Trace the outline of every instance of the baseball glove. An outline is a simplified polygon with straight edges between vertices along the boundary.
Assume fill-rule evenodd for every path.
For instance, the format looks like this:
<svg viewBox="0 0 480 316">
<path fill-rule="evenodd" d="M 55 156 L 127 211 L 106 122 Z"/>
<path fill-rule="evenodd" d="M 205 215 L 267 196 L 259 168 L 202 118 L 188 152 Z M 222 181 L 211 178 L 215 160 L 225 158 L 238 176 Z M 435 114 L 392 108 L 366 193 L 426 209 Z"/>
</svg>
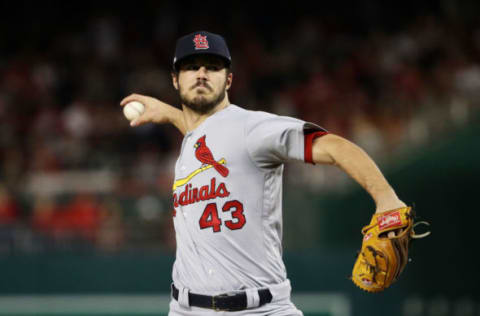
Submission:
<svg viewBox="0 0 480 316">
<path fill-rule="evenodd" d="M 420 222 L 414 223 L 414 213 L 410 206 L 384 212 L 374 214 L 369 225 L 365 226 L 362 230 L 363 238 L 362 247 L 355 262 L 351 278 L 355 285 L 368 292 L 379 292 L 389 287 L 400 275 L 408 261 L 408 251 L 410 240 L 426 237 L 431 232 L 427 232 L 419 235 L 415 234 L 414 229 L 418 224 L 430 225 L 426 222 Z"/>
</svg>

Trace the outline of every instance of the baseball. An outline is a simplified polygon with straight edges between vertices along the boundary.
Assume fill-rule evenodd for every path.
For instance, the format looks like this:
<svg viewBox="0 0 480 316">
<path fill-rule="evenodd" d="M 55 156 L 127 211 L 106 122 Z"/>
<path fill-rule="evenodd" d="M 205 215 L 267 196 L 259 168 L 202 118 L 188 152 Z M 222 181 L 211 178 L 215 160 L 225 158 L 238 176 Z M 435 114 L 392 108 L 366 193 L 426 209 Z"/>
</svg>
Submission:
<svg viewBox="0 0 480 316">
<path fill-rule="evenodd" d="M 145 108 L 143 104 L 137 101 L 133 101 L 126 104 L 123 108 L 123 112 L 125 117 L 130 121 L 137 119 L 140 115 L 144 112 Z"/>
</svg>

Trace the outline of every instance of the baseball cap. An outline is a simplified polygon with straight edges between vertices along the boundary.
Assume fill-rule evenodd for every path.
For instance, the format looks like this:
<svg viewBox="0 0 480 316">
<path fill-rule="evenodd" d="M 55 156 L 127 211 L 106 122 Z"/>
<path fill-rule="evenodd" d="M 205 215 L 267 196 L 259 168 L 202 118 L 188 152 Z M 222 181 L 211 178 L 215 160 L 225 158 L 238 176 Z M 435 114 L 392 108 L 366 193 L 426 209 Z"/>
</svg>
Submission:
<svg viewBox="0 0 480 316">
<path fill-rule="evenodd" d="M 182 60 L 193 55 L 206 54 L 214 55 L 224 59 L 228 68 L 231 63 L 231 58 L 230 53 L 224 38 L 220 35 L 204 31 L 197 31 L 182 37 L 177 40 L 174 59 L 173 60 L 173 65 L 174 69 L 178 70 L 178 63 Z"/>
</svg>

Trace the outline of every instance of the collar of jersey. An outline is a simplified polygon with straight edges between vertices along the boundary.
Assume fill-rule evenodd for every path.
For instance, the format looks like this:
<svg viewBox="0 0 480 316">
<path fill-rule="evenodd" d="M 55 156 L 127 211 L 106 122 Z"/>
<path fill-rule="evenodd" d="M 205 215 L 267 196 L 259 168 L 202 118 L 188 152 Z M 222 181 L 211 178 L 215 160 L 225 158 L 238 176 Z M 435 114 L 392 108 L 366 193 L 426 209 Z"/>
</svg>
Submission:
<svg viewBox="0 0 480 316">
<path fill-rule="evenodd" d="M 209 116 L 199 125 L 194 129 L 190 131 L 188 131 L 185 135 L 186 138 L 202 128 L 208 122 L 212 120 L 220 115 L 220 113 L 225 113 L 227 109 L 231 109 L 236 106 L 235 105 L 230 103 L 230 104 L 225 107 L 224 109 L 220 110 Z"/>
</svg>

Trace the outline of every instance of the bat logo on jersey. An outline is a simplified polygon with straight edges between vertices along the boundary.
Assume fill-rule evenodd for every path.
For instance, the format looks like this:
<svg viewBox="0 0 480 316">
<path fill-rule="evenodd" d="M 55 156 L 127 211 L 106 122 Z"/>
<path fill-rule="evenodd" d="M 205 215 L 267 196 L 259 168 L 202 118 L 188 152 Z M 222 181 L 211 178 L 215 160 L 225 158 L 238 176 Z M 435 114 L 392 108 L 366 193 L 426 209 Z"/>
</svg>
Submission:
<svg viewBox="0 0 480 316">
<path fill-rule="evenodd" d="M 207 49 L 209 48 L 209 44 L 207 40 L 207 36 L 202 36 L 201 34 L 197 34 L 194 38 L 193 41 L 195 45 L 195 49 Z"/>
<path fill-rule="evenodd" d="M 206 144 L 206 134 L 198 139 L 194 146 L 195 148 L 195 157 L 204 165 L 211 165 L 218 173 L 224 177 L 228 176 L 229 172 L 228 168 L 227 168 L 215 160 L 212 153 Z"/>
</svg>

